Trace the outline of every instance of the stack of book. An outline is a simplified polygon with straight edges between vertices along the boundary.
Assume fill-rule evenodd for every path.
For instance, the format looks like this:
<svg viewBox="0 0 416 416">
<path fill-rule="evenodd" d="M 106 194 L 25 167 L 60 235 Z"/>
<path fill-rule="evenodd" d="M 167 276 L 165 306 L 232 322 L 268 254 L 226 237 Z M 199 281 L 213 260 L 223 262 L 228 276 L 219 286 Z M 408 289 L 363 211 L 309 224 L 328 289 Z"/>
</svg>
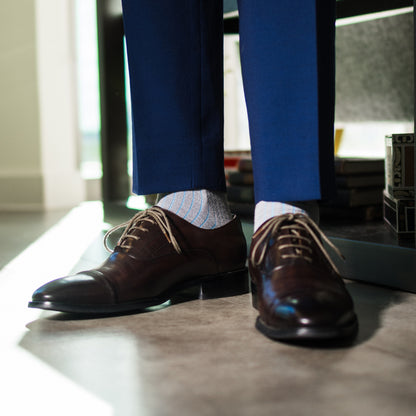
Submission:
<svg viewBox="0 0 416 416">
<path fill-rule="evenodd" d="M 385 181 L 385 163 L 383 158 L 343 158 L 335 157 L 335 166 L 337 189 L 337 195 L 333 200 L 320 203 L 321 217 L 331 219 L 354 219 L 370 221 L 382 219 L 383 213 L 383 192 Z M 254 201 L 253 170 L 250 152 L 245 152 L 241 154 L 232 152 L 225 155 L 225 169 L 227 184 L 227 196 L 231 211 L 236 214 L 243 217 L 253 217 L 255 205 Z"/>
<path fill-rule="evenodd" d="M 378 158 L 345 158 L 335 157 L 335 167 L 337 190 L 337 194 L 334 199 L 320 204 L 322 218 L 353 219 L 370 221 L 382 218 L 383 191 L 385 182 L 384 163 L 384 159 Z"/>
<path fill-rule="evenodd" d="M 249 152 L 246 152 L 238 154 L 226 154 L 225 159 L 225 170 L 227 185 L 227 197 L 232 214 L 233 213 L 242 217 L 252 218 L 254 214 L 254 186 L 252 160 Z"/>
</svg>

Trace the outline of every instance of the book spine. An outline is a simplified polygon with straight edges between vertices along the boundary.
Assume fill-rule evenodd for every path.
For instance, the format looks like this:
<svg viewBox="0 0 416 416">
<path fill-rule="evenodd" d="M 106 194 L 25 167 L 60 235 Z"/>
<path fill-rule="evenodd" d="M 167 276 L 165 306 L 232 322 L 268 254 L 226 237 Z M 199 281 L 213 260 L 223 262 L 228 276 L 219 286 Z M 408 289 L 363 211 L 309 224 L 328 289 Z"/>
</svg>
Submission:
<svg viewBox="0 0 416 416">
<path fill-rule="evenodd" d="M 334 200 L 334 205 L 339 206 L 344 206 L 353 207 L 371 205 L 381 205 L 383 200 L 383 193 L 382 188 L 375 188 L 338 189 L 337 193 L 337 197 L 335 201 Z"/>
<path fill-rule="evenodd" d="M 254 190 L 252 187 L 240 186 L 231 186 L 227 187 L 227 196 L 229 201 L 236 202 L 243 202 L 254 203 Z"/>
<path fill-rule="evenodd" d="M 253 172 L 252 159 L 250 158 L 241 158 L 238 163 L 237 170 L 241 172 Z"/>
<path fill-rule="evenodd" d="M 369 174 L 367 175 L 336 175 L 336 181 L 337 187 L 342 188 L 352 188 L 373 187 L 377 187 L 384 188 L 385 179 L 383 174 Z"/>
<path fill-rule="evenodd" d="M 253 174 L 250 172 L 231 171 L 229 172 L 228 173 L 228 180 L 231 186 L 232 185 L 253 185 L 254 183 Z"/>
</svg>

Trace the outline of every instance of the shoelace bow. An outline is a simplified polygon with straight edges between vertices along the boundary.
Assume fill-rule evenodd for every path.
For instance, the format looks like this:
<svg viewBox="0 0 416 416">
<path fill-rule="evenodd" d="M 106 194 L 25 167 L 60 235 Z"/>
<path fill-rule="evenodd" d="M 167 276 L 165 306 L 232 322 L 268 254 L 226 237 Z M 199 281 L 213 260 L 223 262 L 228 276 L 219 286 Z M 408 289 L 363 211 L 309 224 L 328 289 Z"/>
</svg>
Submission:
<svg viewBox="0 0 416 416">
<path fill-rule="evenodd" d="M 328 245 L 340 258 L 345 259 L 338 249 L 324 234 L 319 228 L 314 221 L 307 216 L 302 214 L 284 214 L 268 222 L 261 230 L 262 235 L 258 240 L 253 248 L 252 254 L 250 260 L 254 266 L 258 266 L 262 263 L 266 255 L 268 244 L 264 244 L 259 253 L 260 246 L 267 240 L 269 240 L 280 231 L 290 231 L 286 234 L 278 235 L 277 240 L 279 250 L 288 249 L 292 249 L 290 254 L 282 254 L 281 258 L 295 258 L 302 257 L 311 263 L 313 259 L 304 252 L 312 254 L 313 251 L 311 247 L 312 241 L 314 241 L 328 262 L 336 273 L 340 274 L 337 268 L 323 245 L 322 240 L 328 244 Z M 312 238 L 312 239 L 300 234 L 306 230 Z M 257 231 L 253 237 L 256 237 Z M 284 224 L 290 222 L 292 224 Z M 293 240 L 297 241 L 295 244 Z"/>
<path fill-rule="evenodd" d="M 131 243 L 129 243 L 129 239 L 138 240 L 142 237 L 133 233 L 137 231 L 147 232 L 149 231 L 145 226 L 146 222 L 153 224 L 157 224 L 170 244 L 172 244 L 177 253 L 181 254 L 181 249 L 173 233 L 168 219 L 164 211 L 160 208 L 155 206 L 137 214 L 132 219 L 110 229 L 104 236 L 104 245 L 107 251 L 112 252 L 107 243 L 109 236 L 116 231 L 122 228 L 126 228 L 118 241 L 117 246 L 128 249 L 132 247 Z"/>
</svg>

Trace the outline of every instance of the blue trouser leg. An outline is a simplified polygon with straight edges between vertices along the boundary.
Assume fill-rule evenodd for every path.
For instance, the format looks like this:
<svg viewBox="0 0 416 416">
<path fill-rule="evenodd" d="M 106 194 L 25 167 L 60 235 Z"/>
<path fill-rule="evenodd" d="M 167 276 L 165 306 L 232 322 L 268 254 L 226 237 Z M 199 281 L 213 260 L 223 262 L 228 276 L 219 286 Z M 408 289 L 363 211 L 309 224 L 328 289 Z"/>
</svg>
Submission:
<svg viewBox="0 0 416 416">
<path fill-rule="evenodd" d="M 223 119 L 222 58 L 222 0 L 123 0 L 123 5 L 131 81 L 134 133 L 134 191 L 140 194 L 202 188 L 224 190 L 222 130 Z M 333 163 L 334 39 L 334 0 L 239 0 L 242 65 L 246 98 L 249 116 L 255 179 L 256 200 L 271 200 L 282 201 L 316 199 L 326 195 L 331 188 Z"/>
<path fill-rule="evenodd" d="M 256 201 L 288 201 L 318 199 L 330 193 L 333 187 L 333 150 L 334 70 L 335 2 L 331 0 L 239 0 L 240 26 L 240 43 L 244 86 L 248 111 L 255 183 Z"/>
<path fill-rule="evenodd" d="M 215 190 L 225 190 L 223 155 L 223 44 L 222 0 L 123 0 L 123 13 L 127 46 L 130 76 L 133 126 L 133 191 L 138 194 L 144 194 L 203 188 Z"/>
</svg>

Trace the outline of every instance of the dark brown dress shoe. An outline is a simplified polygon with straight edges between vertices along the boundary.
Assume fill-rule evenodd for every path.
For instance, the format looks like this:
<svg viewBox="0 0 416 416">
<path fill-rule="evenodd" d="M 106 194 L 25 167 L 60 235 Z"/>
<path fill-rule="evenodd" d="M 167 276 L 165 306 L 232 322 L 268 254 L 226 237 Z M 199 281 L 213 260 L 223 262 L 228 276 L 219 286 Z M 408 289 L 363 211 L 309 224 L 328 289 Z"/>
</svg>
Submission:
<svg viewBox="0 0 416 416">
<path fill-rule="evenodd" d="M 98 268 L 58 279 L 48 283 L 34 292 L 28 307 L 76 313 L 92 313 L 101 314 L 133 311 L 156 305 L 160 305 L 179 293 L 193 289 L 200 298 L 227 296 L 248 292 L 248 274 L 245 265 L 247 255 L 246 242 L 239 220 L 235 218 L 229 223 L 219 228 L 208 230 L 198 228 L 172 213 L 156 206 L 136 215 L 126 224 L 126 228 L 110 257 Z"/>
<path fill-rule="evenodd" d="M 322 244 L 322 238 L 339 253 L 329 240 L 325 237 L 314 222 L 307 216 L 300 214 L 287 214 L 267 220 L 254 234 L 250 251 L 249 267 L 252 283 L 253 305 L 260 311 L 256 323 L 256 328 L 271 339 L 280 340 L 308 340 L 352 338 L 357 334 L 358 325 L 352 300 L 339 273 Z"/>
</svg>

